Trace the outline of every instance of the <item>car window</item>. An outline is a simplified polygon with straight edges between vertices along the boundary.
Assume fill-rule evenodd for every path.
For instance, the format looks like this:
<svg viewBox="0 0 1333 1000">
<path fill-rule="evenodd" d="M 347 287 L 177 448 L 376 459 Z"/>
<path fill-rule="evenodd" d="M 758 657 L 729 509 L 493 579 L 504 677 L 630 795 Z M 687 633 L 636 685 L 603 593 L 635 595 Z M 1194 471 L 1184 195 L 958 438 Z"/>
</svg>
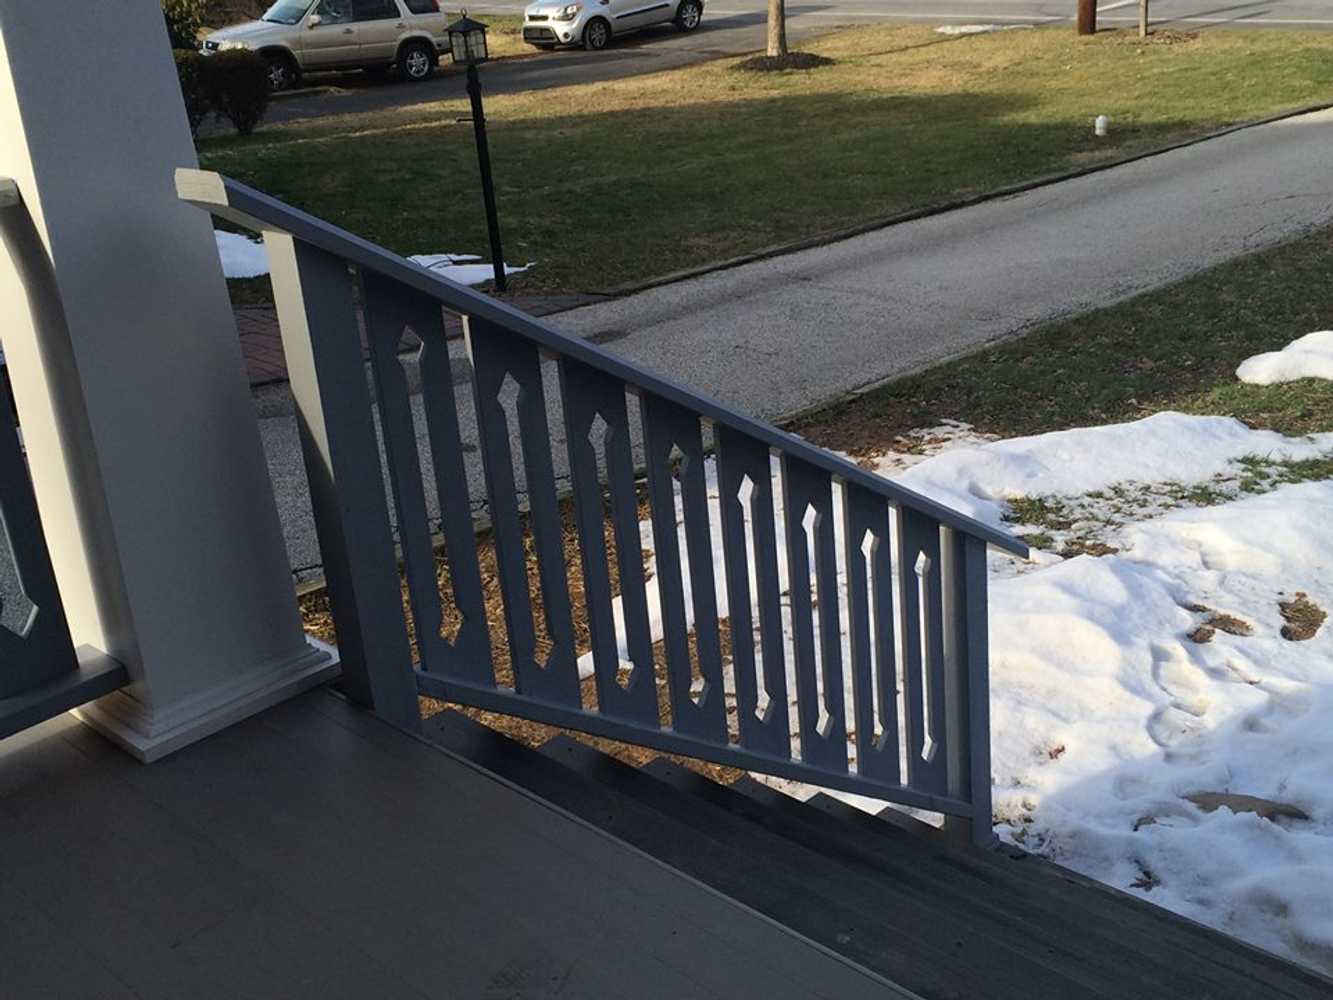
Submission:
<svg viewBox="0 0 1333 1000">
<path fill-rule="evenodd" d="M 337 24 L 349 22 L 353 20 L 351 0 L 322 0 L 314 12 L 320 16 L 322 24 Z"/>
<path fill-rule="evenodd" d="M 405 0 L 406 5 L 411 13 L 419 15 L 428 14 L 439 13 L 440 11 L 438 0 Z"/>
<path fill-rule="evenodd" d="M 395 0 L 352 0 L 354 19 L 358 21 L 370 21 L 399 18 L 400 13 Z"/>
</svg>

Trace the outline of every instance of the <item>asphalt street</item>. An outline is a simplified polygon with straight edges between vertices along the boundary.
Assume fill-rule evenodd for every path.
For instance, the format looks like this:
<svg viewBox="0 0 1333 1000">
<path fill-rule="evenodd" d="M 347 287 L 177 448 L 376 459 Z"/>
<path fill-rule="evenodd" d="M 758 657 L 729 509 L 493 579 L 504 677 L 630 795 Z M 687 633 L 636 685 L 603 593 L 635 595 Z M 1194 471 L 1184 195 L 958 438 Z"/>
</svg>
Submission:
<svg viewBox="0 0 1333 1000">
<path fill-rule="evenodd" d="M 609 348 L 754 416 L 775 419 L 1053 320 L 1114 302 L 1333 221 L 1333 110 L 1260 126 L 1084 177 L 873 232 L 830 245 L 714 273 L 550 317 L 548 321 L 579 335 L 594 336 Z M 262 426 L 293 566 L 307 570 L 319 563 L 294 422 L 274 398 Z M 474 502 L 483 496 L 467 370 L 460 346 L 455 378 Z M 557 472 L 566 469 L 558 415 L 550 419 Z M 547 377 L 548 402 L 557 400 L 555 379 Z"/>
</svg>

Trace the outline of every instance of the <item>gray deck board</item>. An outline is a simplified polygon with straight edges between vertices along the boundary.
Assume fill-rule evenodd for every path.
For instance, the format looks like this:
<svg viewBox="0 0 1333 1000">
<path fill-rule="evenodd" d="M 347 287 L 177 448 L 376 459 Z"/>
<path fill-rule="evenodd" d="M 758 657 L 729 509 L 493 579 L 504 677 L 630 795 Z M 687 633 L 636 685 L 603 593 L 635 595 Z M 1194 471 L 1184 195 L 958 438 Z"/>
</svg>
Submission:
<svg viewBox="0 0 1333 1000">
<path fill-rule="evenodd" d="M 0 959 L 6 996 L 93 997 L 619 997 L 885 997 L 882 982 L 492 776 L 363 715 L 322 690 L 286 704 L 149 767 L 139 765 L 66 717 L 0 744 Z"/>
</svg>

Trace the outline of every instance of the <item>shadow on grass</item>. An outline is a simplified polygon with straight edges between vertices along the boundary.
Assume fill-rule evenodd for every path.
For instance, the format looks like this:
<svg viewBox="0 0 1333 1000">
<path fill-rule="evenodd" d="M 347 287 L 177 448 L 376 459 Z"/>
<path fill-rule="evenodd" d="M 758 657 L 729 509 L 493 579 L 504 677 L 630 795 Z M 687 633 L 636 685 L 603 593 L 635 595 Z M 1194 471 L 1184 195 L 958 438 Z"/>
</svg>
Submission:
<svg viewBox="0 0 1333 1000">
<path fill-rule="evenodd" d="M 1190 123 L 1128 124 L 1118 131 L 1116 147 L 1099 146 L 1083 118 L 1060 115 L 1042 123 L 1015 119 L 1035 105 L 1033 97 L 1001 94 L 888 94 L 878 91 L 807 93 L 681 105 L 666 91 L 656 106 L 609 112 L 492 120 L 491 149 L 507 257 L 538 265 L 517 284 L 530 289 L 601 290 L 963 195 L 972 194 L 1164 142 L 1192 130 Z M 427 124 L 360 134 L 337 134 L 293 143 L 273 134 L 202 149 L 204 163 L 401 253 L 478 251 L 487 245 L 471 127 Z"/>
</svg>

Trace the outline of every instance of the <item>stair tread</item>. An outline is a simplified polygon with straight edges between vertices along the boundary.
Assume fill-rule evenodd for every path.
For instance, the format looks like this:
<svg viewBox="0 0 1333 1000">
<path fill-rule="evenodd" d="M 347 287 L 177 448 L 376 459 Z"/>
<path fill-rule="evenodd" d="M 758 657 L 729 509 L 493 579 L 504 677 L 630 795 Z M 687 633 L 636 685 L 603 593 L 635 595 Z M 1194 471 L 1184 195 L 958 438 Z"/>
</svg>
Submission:
<svg viewBox="0 0 1333 1000">
<path fill-rule="evenodd" d="M 730 789 L 812 825 L 830 836 L 853 836 L 848 828 L 874 837 L 910 865 L 948 866 L 984 878 L 1000 879 L 996 890 L 1014 901 L 1044 909 L 1062 919 L 1078 919 L 1080 934 L 1095 919 L 1100 930 L 1133 943 L 1136 954 L 1155 955 L 1195 975 L 1232 987 L 1240 976 L 1290 997 L 1327 997 L 1331 984 L 1317 974 L 1195 922 L 1026 854 L 1020 860 L 1004 853 L 965 849 L 942 842 L 937 831 L 933 840 L 905 830 L 821 792 L 805 803 L 746 776 Z M 911 826 L 920 822 L 906 818 Z"/>
<path fill-rule="evenodd" d="M 1159 997 L 1221 998 L 1267 996 L 1295 999 L 1329 995 L 1329 981 L 1257 949 L 1239 946 L 1203 925 L 1189 925 L 1133 897 L 1103 898 L 1048 863 L 1041 869 L 1003 855 L 926 840 L 828 796 L 803 802 L 747 777 L 728 787 L 662 759 L 636 769 L 562 734 L 536 751 L 452 710 L 425 721 L 424 735 L 773 920 L 926 998 Z"/>
<path fill-rule="evenodd" d="M 913 933 L 942 947 L 963 940 L 966 957 L 954 959 L 970 963 L 991 996 L 1003 989 L 1025 996 L 1120 996 L 1130 980 L 1136 997 L 1179 996 L 1179 990 L 1137 969 L 1128 975 L 1121 957 L 1087 947 L 1083 941 L 1022 920 L 1022 914 L 1003 911 L 975 887 L 952 891 L 920 873 L 900 872 L 897 879 L 882 878 L 844 858 L 830 858 L 702 798 L 667 784 L 646 771 L 617 762 L 566 736 L 557 736 L 539 751 L 572 765 L 707 835 L 763 856 L 783 871 L 797 871 L 810 890 L 860 908 L 864 919 L 875 922 L 890 934 Z M 698 775 L 699 783 L 726 794 L 726 788 Z M 1197 978 L 1179 985 L 1198 986 Z"/>
<path fill-rule="evenodd" d="M 810 800 L 810 805 L 841 823 L 850 822 L 869 832 L 881 834 L 886 830 L 900 842 L 929 845 L 964 863 L 979 864 L 1000 874 L 1011 885 L 1072 900 L 1083 910 L 1095 905 L 1101 910 L 1114 911 L 1120 920 L 1151 929 L 1153 935 L 1167 936 L 1181 948 L 1260 977 L 1268 977 L 1274 985 L 1289 983 L 1295 997 L 1333 996 L 1333 982 L 1320 974 L 1200 923 L 1017 848 L 1007 848 L 991 852 L 971 851 L 961 852 L 935 839 L 924 838 L 910 831 L 925 824 L 894 809 L 895 823 L 870 815 L 830 795 L 819 793 Z"/>
<path fill-rule="evenodd" d="M 767 915 L 779 909 L 796 913 L 799 919 L 785 923 L 793 930 L 930 999 L 975 997 L 977 980 L 953 969 L 954 956 L 872 934 L 864 942 L 859 932 L 860 914 L 839 903 L 809 893 L 799 880 L 789 876 L 772 877 L 752 853 L 729 848 L 595 780 L 588 779 L 555 759 L 523 746 L 459 714 L 447 712 L 428 719 L 422 730 L 425 737 L 461 754 L 701 882 Z"/>
</svg>

